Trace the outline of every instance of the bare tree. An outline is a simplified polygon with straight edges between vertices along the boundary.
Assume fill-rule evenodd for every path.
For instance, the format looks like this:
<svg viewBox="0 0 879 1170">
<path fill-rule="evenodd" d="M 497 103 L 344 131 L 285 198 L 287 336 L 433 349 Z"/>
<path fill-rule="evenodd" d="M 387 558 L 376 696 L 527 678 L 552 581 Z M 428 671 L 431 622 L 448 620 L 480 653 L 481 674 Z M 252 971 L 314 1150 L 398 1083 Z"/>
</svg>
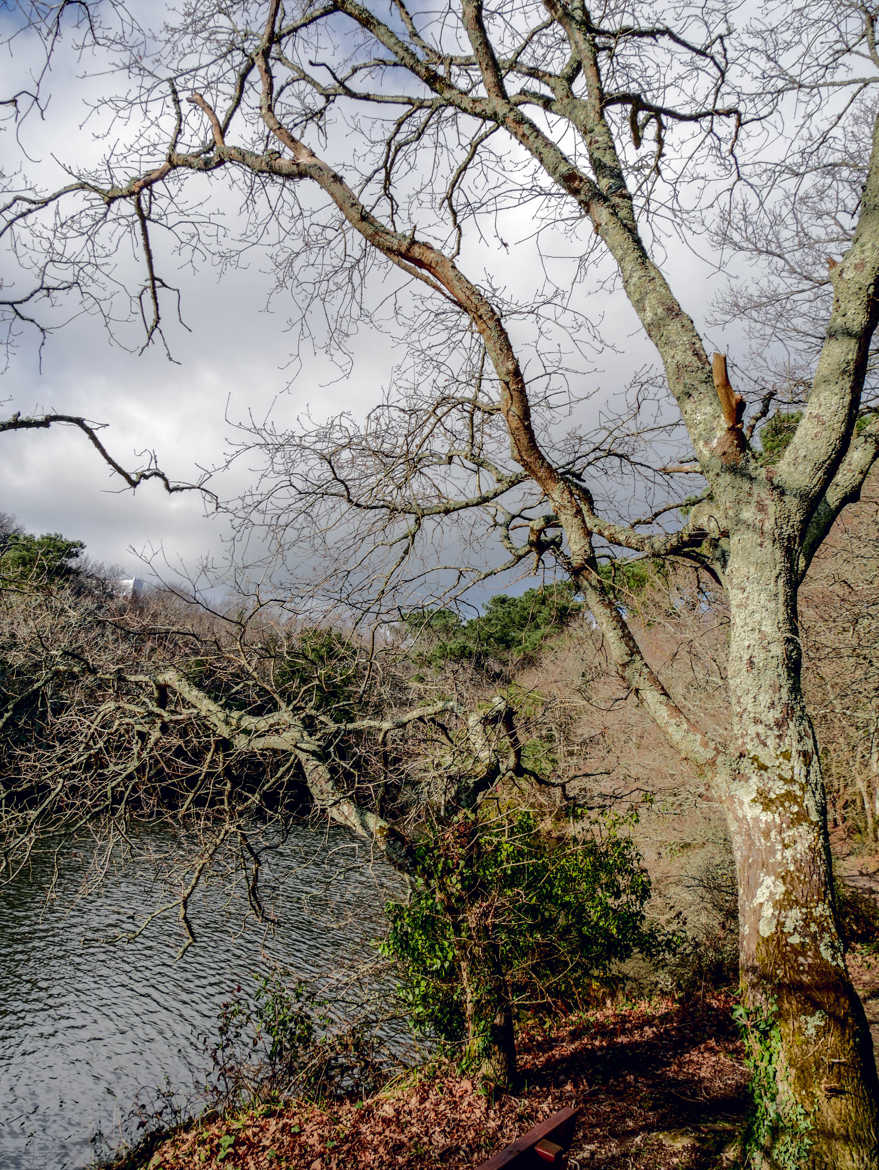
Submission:
<svg viewBox="0 0 879 1170">
<path fill-rule="evenodd" d="M 187 841 L 176 844 L 174 862 L 161 861 L 163 876 L 177 891 L 143 921 L 134 938 L 159 914 L 176 910 L 185 936 L 181 954 L 196 940 L 189 909 L 204 876 L 229 859 L 246 881 L 250 908 L 260 918 L 267 917 L 260 890 L 261 857 L 285 836 L 292 818 L 310 813 L 361 838 L 404 877 L 437 886 L 439 879 L 418 848 L 428 826 L 474 848 L 480 829 L 480 807 L 509 781 L 536 780 L 554 790 L 559 786 L 525 766 L 520 731 L 528 726 L 501 695 L 485 703 L 468 696 L 417 699 L 403 679 L 401 653 L 380 656 L 336 630 L 271 623 L 266 618 L 222 620 L 158 595 L 131 610 L 97 579 L 64 582 L 58 573 L 52 583 L 23 580 L 0 589 L 0 824 L 4 877 L 14 876 L 31 856 L 87 829 L 97 838 L 103 866 L 143 818 L 184 827 Z M 458 939 L 457 960 L 464 983 L 471 1069 L 493 1090 L 511 1090 L 517 1081 L 513 1007 L 507 974 L 499 964 L 490 920 L 480 916 L 475 893 L 460 890 L 449 877 L 445 894 L 469 911 L 467 939 Z"/>
<path fill-rule="evenodd" d="M 264 240 L 307 332 L 325 309 L 329 339 L 344 346 L 347 331 L 372 312 L 360 291 L 375 274 L 402 336 L 422 338 L 395 391 L 363 424 L 344 419 L 297 432 L 253 435 L 266 456 L 268 482 L 243 506 L 247 525 L 265 521 L 290 539 L 349 549 L 345 575 L 326 579 L 365 609 L 382 610 L 400 587 L 425 581 L 425 547 L 453 519 L 487 508 L 512 567 L 552 557 L 585 597 L 622 680 L 724 805 L 738 867 L 745 1016 L 755 1024 L 764 1119 L 754 1164 L 857 1168 L 879 1167 L 879 1088 L 865 1016 L 849 982 L 835 914 L 820 756 L 802 691 L 798 588 L 836 516 L 857 494 L 879 451 L 879 424 L 866 394 L 879 272 L 879 119 L 875 117 L 876 11 L 870 4 L 770 6 L 746 28 L 734 6 L 674 3 L 654 12 L 641 5 L 462 1 L 427 12 L 341 0 L 286 11 L 279 1 L 219 6 L 205 0 L 173 16 L 151 55 L 116 50 L 136 89 L 104 103 L 115 132 L 102 164 L 50 191 L 11 189 L 3 210 L 3 235 L 41 287 L 93 299 L 109 321 L 129 306 L 142 313 L 148 341 L 162 337 L 166 304 L 176 304 L 160 229 L 195 255 L 214 224 L 209 192 L 221 181 L 240 190 L 251 240 Z M 680 557 L 699 563 L 724 591 L 730 614 L 726 725 L 699 726 L 645 657 L 600 567 L 599 558 L 622 549 L 643 557 Z M 713 358 L 662 266 L 723 206 L 722 247 L 759 253 L 766 282 L 741 300 L 736 328 L 789 348 L 805 404 L 790 445 L 772 466 L 752 441 L 777 392 L 760 371 L 735 394 L 723 356 Z M 583 291 L 593 276 L 606 291 L 616 282 L 660 360 L 660 400 L 650 416 L 650 379 L 634 397 L 642 440 L 661 427 L 654 451 L 617 418 L 587 436 L 561 433 L 559 402 L 579 400 L 585 373 L 573 359 L 594 333 L 585 328 Z M 541 289 L 524 304 L 505 292 L 500 249 L 520 235 L 523 209 L 544 247 Z M 145 277 L 130 290 L 108 281 L 122 239 L 140 248 Z M 453 554 L 442 587 L 456 589 L 486 573 L 484 553 L 470 572 Z M 675 483 L 701 485 L 701 499 L 678 525 L 669 506 L 693 490 Z M 553 277 L 553 255 L 572 260 L 563 279 Z"/>
<path fill-rule="evenodd" d="M 877 487 L 875 474 L 867 483 L 860 503 L 841 516 L 832 534 L 817 556 L 803 591 L 804 652 L 807 665 L 806 692 L 812 707 L 827 772 L 828 792 L 836 822 L 863 832 L 868 841 L 879 840 L 879 724 L 877 720 L 877 620 L 879 616 L 879 577 L 877 562 L 879 547 L 876 528 Z"/>
</svg>

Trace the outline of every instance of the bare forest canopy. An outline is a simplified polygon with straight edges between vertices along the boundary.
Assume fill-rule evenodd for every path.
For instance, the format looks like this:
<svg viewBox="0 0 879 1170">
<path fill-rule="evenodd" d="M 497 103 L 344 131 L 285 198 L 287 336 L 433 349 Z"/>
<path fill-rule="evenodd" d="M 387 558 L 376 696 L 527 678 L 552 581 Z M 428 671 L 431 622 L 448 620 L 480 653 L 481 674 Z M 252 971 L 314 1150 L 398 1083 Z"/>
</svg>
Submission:
<svg viewBox="0 0 879 1170">
<path fill-rule="evenodd" d="M 294 735 L 284 740 L 285 724 L 332 731 L 339 794 L 369 801 L 377 785 L 382 791 L 382 814 L 424 821 L 426 775 L 449 764 L 424 725 L 488 708 L 502 691 L 518 722 L 524 787 L 517 798 L 527 804 L 537 782 L 552 809 L 568 789 L 596 807 L 622 796 L 661 790 L 681 770 L 672 753 L 663 751 L 614 674 L 592 616 L 567 582 L 493 598 L 474 616 L 439 607 L 408 612 L 391 639 L 377 645 L 337 626 L 313 626 L 238 603 L 221 616 L 158 588 L 134 602 L 83 558 L 84 545 L 57 534 L 32 536 L 6 516 L 0 541 L 0 750 L 6 864 L 15 868 L 41 839 L 102 823 L 110 833 L 117 817 L 121 843 L 127 818 L 216 816 L 223 835 L 241 824 L 307 814 L 312 803 Z M 841 521 L 809 572 L 801 597 L 809 695 L 821 735 L 833 821 L 850 837 L 879 841 L 879 539 L 874 520 L 877 492 L 872 482 L 864 500 Z M 653 560 L 608 561 L 601 572 L 636 626 L 662 679 L 707 721 L 724 719 L 723 653 L 730 614 L 712 578 Z M 390 755 L 388 743 L 367 743 L 399 732 L 404 739 Z M 450 727 L 436 723 L 444 743 Z"/>
<path fill-rule="evenodd" d="M 777 407 L 801 407 L 867 170 L 853 143 L 870 118 L 870 65 L 859 68 L 869 20 L 822 4 L 803 7 L 801 24 L 817 31 L 803 57 L 788 13 L 772 5 L 742 14 L 718 5 L 633 17 L 624 4 L 581 15 L 530 4 L 440 16 L 333 4 L 289 12 L 242 3 L 236 11 L 188 8 L 152 29 L 152 15 L 112 4 L 25 6 L 9 30 L 17 64 L 3 107 L 25 153 L 9 171 L 2 234 L 9 247 L 3 308 L 10 346 L 49 345 L 73 314 L 92 314 L 125 346 L 176 346 L 187 266 L 217 265 L 230 292 L 259 252 L 274 309 L 288 324 L 275 357 L 332 351 L 349 380 L 370 383 L 374 369 L 353 366 L 363 333 L 381 330 L 398 359 L 385 388 L 352 414 L 334 416 L 320 398 L 298 423 L 243 421 L 229 457 L 256 468 L 262 478 L 230 507 L 237 520 L 237 557 L 266 581 L 371 615 L 423 603 L 433 591 L 452 595 L 503 568 L 518 573 L 568 555 L 561 486 L 585 512 L 595 546 L 705 558 L 704 539 L 725 528 L 716 507 L 692 510 L 683 526 L 675 505 L 705 487 L 691 428 L 718 427 L 715 443 L 747 441 L 759 454 L 758 435 Z M 685 284 L 697 260 L 686 249 L 693 244 L 731 278 L 713 319 L 697 322 L 731 358 L 713 377 L 705 348 L 680 324 L 698 394 L 668 379 L 679 307 L 661 269 Z M 94 133 L 54 187 L 46 129 L 64 115 L 52 98 L 62 88 L 82 104 Z M 0 425 L 14 430 L 73 424 L 130 487 L 154 477 L 177 490 L 154 461 L 129 472 L 103 445 L 90 416 L 22 412 Z M 508 391 L 525 428 L 511 447 L 502 396 Z M 858 409 L 869 430 L 872 383 L 868 376 Z M 64 71 L 71 49 L 79 55 L 82 89 Z M 527 383 L 527 409 L 500 367 Z M 638 318 L 663 367 L 633 335 Z M 673 410 L 668 392 L 693 409 Z"/>
</svg>

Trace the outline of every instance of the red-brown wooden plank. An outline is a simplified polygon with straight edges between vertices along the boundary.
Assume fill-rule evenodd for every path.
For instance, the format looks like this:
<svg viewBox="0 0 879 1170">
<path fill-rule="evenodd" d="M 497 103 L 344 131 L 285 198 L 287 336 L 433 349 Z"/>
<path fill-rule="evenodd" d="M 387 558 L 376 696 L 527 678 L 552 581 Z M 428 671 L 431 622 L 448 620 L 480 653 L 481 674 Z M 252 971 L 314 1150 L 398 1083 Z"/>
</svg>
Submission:
<svg viewBox="0 0 879 1170">
<path fill-rule="evenodd" d="M 566 1148 L 570 1143 L 578 1111 L 577 1107 L 566 1107 L 537 1125 L 479 1166 L 477 1170 L 525 1170 L 530 1166 L 548 1165 L 535 1153 L 535 1146 L 544 1139 L 549 1139 Z"/>
</svg>

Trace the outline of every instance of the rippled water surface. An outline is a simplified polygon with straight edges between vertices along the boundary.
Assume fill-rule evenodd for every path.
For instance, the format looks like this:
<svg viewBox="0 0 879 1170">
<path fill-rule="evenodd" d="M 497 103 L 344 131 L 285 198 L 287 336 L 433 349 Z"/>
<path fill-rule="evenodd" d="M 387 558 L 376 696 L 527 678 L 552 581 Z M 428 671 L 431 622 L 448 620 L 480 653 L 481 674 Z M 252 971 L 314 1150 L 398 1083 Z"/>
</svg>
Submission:
<svg viewBox="0 0 879 1170">
<path fill-rule="evenodd" d="M 218 1008 L 239 988 L 252 988 L 255 976 L 279 962 L 298 977 L 341 975 L 372 955 L 370 941 L 380 933 L 384 899 L 400 885 L 391 871 L 369 860 L 342 835 L 322 837 L 302 827 L 278 852 L 264 876 L 281 921 L 271 935 L 248 915 L 245 896 L 216 881 L 199 893 L 191 911 L 198 942 L 175 962 L 182 935 L 173 914 L 161 917 L 133 942 L 111 941 L 134 928 L 167 898 L 146 856 L 112 870 L 98 888 L 82 894 L 94 851 L 82 844 L 65 853 L 53 898 L 46 900 L 48 866 L 0 891 L 0 1166 L 5 1170 L 81 1170 L 99 1153 L 132 1136 L 131 1106 L 137 1097 L 147 1098 L 166 1081 L 185 1097 L 207 1070 L 204 1037 L 215 1030 Z M 168 849 L 168 838 L 143 838 L 137 846 Z"/>
</svg>

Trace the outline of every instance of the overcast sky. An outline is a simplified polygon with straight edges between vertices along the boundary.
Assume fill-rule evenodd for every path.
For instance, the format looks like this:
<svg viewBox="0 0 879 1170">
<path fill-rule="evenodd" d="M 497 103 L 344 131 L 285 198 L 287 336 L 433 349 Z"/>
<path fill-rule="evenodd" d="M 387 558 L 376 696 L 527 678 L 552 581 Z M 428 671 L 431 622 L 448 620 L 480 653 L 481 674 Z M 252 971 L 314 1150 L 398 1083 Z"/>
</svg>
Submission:
<svg viewBox="0 0 879 1170">
<path fill-rule="evenodd" d="M 23 346 L 3 375 L 4 414 L 16 409 L 28 414 L 50 410 L 76 414 L 107 424 L 101 438 L 123 466 L 134 468 L 144 464 L 139 453 L 150 449 L 173 480 L 198 479 L 199 467 L 212 467 L 222 460 L 230 421 L 252 415 L 292 420 L 309 402 L 331 411 L 356 408 L 374 394 L 376 379 L 388 373 L 384 362 L 361 356 L 356 373 L 345 382 L 330 384 L 339 373 L 329 362 L 312 359 L 288 391 L 290 339 L 284 333 L 284 317 L 256 309 L 264 297 L 264 279 L 241 274 L 220 284 L 210 268 L 199 282 L 189 278 L 184 312 L 193 333 L 171 329 L 174 363 L 156 346 L 139 356 L 111 344 L 99 320 L 82 317 L 48 339 L 40 371 L 33 345 Z M 135 492 L 123 490 L 83 436 L 71 429 L 0 435 L 0 507 L 33 531 L 57 530 L 85 540 L 92 557 L 137 572 L 139 562 L 129 549 L 165 544 L 171 556 L 193 561 L 215 549 L 222 527 L 198 493 L 169 495 L 156 483 L 146 483 Z M 248 470 L 243 466 L 216 480 L 226 495 L 248 484 Z"/>
</svg>

